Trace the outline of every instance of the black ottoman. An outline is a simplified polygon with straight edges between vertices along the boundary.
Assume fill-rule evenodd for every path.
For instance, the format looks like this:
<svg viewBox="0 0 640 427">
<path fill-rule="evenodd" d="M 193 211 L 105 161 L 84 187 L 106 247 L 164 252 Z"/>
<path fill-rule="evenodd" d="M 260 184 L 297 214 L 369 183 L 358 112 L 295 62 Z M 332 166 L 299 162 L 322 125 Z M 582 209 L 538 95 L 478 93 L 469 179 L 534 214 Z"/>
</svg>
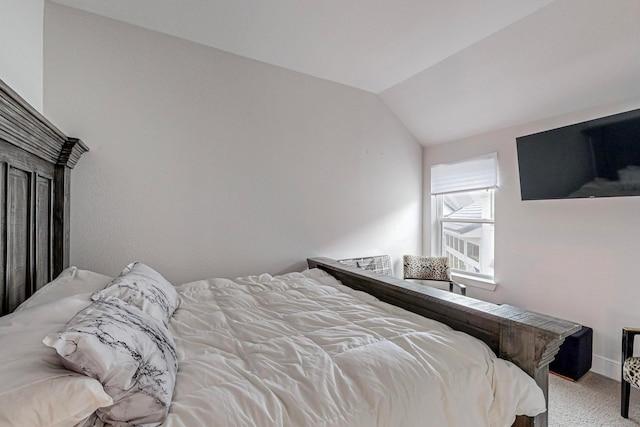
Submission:
<svg viewBox="0 0 640 427">
<path fill-rule="evenodd" d="M 583 326 L 579 331 L 566 338 L 554 360 L 549 366 L 551 372 L 572 380 L 577 380 L 590 370 L 592 363 L 592 337 L 593 333 L 592 328 Z"/>
</svg>

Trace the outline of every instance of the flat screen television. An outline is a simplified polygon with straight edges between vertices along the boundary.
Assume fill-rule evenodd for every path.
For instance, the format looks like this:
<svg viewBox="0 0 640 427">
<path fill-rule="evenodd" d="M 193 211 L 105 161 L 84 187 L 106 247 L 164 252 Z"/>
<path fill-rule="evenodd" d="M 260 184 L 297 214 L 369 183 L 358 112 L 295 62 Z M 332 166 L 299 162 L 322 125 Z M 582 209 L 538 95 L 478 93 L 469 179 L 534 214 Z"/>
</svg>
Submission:
<svg viewBox="0 0 640 427">
<path fill-rule="evenodd" d="M 640 109 L 516 138 L 521 195 L 522 200 L 530 200 L 630 196 L 640 196 Z"/>
</svg>

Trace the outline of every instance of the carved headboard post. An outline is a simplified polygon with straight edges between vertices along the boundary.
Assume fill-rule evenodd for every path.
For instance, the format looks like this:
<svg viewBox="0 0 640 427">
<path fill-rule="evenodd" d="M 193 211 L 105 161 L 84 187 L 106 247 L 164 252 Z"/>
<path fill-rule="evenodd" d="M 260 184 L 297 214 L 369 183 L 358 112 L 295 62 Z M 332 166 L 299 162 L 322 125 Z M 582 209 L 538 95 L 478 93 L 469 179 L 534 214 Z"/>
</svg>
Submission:
<svg viewBox="0 0 640 427">
<path fill-rule="evenodd" d="M 82 154 L 88 150 L 85 144 L 80 140 L 76 138 L 68 138 L 63 145 L 57 162 L 55 168 L 54 179 L 53 240 L 53 277 L 57 276 L 63 270 L 69 266 L 70 240 L 70 175 L 71 170 L 76 164 Z"/>
<path fill-rule="evenodd" d="M 0 79 L 0 294 L 0 315 L 10 313 L 23 301 L 62 271 L 69 263 L 69 217 L 70 171 L 88 148 L 79 139 L 68 138 Z"/>
</svg>

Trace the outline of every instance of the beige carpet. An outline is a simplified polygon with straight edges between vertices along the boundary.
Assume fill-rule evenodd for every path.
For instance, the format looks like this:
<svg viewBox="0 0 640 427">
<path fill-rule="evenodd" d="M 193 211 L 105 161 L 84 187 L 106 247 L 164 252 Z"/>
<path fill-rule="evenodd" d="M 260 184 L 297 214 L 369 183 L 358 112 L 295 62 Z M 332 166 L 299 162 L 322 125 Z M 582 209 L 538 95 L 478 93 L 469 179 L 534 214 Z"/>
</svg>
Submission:
<svg viewBox="0 0 640 427">
<path fill-rule="evenodd" d="M 634 427 L 640 425 L 640 390 L 632 387 L 630 401 L 629 419 L 625 419 L 620 416 L 620 383 L 598 374 L 589 372 L 575 382 L 563 379 L 555 375 L 550 375 L 549 382 L 549 427 Z"/>
</svg>

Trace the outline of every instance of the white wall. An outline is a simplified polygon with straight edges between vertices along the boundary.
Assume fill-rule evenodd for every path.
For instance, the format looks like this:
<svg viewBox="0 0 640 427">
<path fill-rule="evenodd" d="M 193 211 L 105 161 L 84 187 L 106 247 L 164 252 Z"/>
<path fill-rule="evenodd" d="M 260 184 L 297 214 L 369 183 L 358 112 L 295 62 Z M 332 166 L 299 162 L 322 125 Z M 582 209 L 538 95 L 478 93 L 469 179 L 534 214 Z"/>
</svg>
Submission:
<svg viewBox="0 0 640 427">
<path fill-rule="evenodd" d="M 477 136 L 424 149 L 425 188 L 429 188 L 431 165 L 459 160 L 494 151 L 498 151 L 500 184 L 495 199 L 496 216 L 495 237 L 495 275 L 498 285 L 494 292 L 472 288 L 468 291 L 470 296 L 498 303 L 507 303 L 581 323 L 594 328 L 594 351 L 593 370 L 613 378 L 619 378 L 620 362 L 621 330 L 623 326 L 640 326 L 640 280 L 638 272 L 640 245 L 640 197 L 531 201 L 520 201 L 520 195 L 515 138 L 541 131 L 633 109 L 640 108 L 640 99 L 635 99 Z M 425 253 L 429 251 L 431 233 L 429 219 L 425 218 L 424 230 Z M 427 196 L 424 207 L 425 212 L 431 212 L 430 200 Z"/>
<path fill-rule="evenodd" d="M 0 0 L 0 78 L 23 98 L 39 111 L 42 112 L 43 102 L 43 24 L 44 0 Z"/>
<path fill-rule="evenodd" d="M 307 257 L 324 256 L 339 258 L 387 253 L 398 263 L 402 254 L 418 252 L 421 244 L 422 149 L 378 97 L 367 93 L 51 3 L 45 7 L 45 115 L 70 136 L 80 137 L 90 148 L 72 173 L 71 263 L 82 267 L 115 276 L 130 260 L 139 259 L 159 269 L 170 281 L 181 282 L 214 276 L 225 277 L 266 272 L 275 273 L 303 268 Z"/>
</svg>

